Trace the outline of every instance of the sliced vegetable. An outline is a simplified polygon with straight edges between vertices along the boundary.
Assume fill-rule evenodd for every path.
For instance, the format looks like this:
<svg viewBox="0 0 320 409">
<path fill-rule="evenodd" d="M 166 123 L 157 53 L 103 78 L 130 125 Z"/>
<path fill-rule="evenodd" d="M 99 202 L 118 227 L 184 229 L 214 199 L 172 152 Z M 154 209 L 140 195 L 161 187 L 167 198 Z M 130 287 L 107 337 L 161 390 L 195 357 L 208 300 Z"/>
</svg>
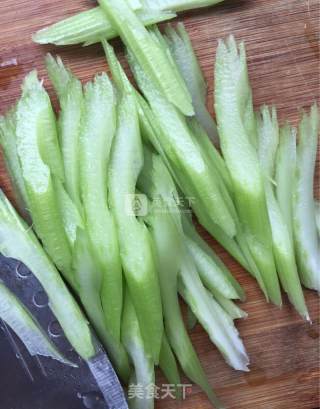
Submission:
<svg viewBox="0 0 320 409">
<path fill-rule="evenodd" d="M 27 309 L 11 291 L 0 281 L 0 317 L 16 334 L 25 345 L 29 353 L 33 356 L 38 355 L 52 358 L 68 365 L 76 367 L 77 366 L 65 358 L 58 350 L 52 341 L 48 337 L 39 324 L 33 317 Z"/>
<path fill-rule="evenodd" d="M 114 217 L 108 206 L 108 177 L 107 172 L 112 142 L 116 131 L 116 104 L 114 91 L 111 82 L 105 73 L 95 77 L 94 82 L 86 84 L 84 97 L 85 97 L 82 127 L 80 138 L 80 173 L 81 193 L 87 228 L 92 244 L 93 252 L 100 268 L 103 273 L 103 278 L 101 290 L 101 300 L 105 313 L 107 326 L 116 340 L 120 340 L 120 332 L 123 297 L 122 271 L 118 238 Z"/>
<path fill-rule="evenodd" d="M 313 194 L 313 184 L 317 150 L 319 122 L 318 108 L 314 104 L 311 109 L 310 114 L 304 113 L 301 121 L 299 125 L 299 142 L 297 152 L 297 158 L 293 192 L 293 223 L 295 244 L 298 264 L 300 277 L 303 284 L 308 288 L 320 291 L 320 253 L 319 240 L 315 220 L 315 206 Z"/>
<path fill-rule="evenodd" d="M 162 310 L 159 283 L 156 271 L 152 252 L 150 235 L 145 225 L 137 219 L 134 210 L 136 185 L 139 174 L 143 166 L 143 157 L 142 146 L 134 95 L 123 92 L 118 108 L 118 127 L 112 150 L 112 155 L 109 170 L 109 188 L 111 209 L 115 216 L 119 238 L 121 259 L 129 290 L 138 318 L 146 349 L 150 353 L 156 364 L 158 363 L 162 343 L 163 327 Z"/>
<path fill-rule="evenodd" d="M 78 291 L 81 301 L 100 339 L 107 350 L 109 356 L 119 376 L 124 383 L 128 385 L 131 371 L 128 356 L 122 344 L 115 338 L 106 324 L 105 315 L 100 296 L 103 279 L 103 273 L 99 266 L 95 261 L 94 254 L 87 232 L 78 228 L 76 241 L 74 246 L 73 263 Z"/>
<path fill-rule="evenodd" d="M 33 40 L 38 43 L 44 44 L 51 43 L 58 45 L 63 45 L 83 43 L 91 44 L 99 42 L 103 39 L 111 39 L 119 35 L 112 25 L 110 21 L 103 11 L 101 7 L 97 7 L 80 13 L 63 20 L 39 31 L 33 35 Z M 221 0 L 191 1 L 189 0 L 147 0 L 144 8 L 136 10 L 137 15 L 145 26 L 155 24 L 176 17 L 175 11 L 182 11 L 194 8 L 210 6 L 220 2 Z"/>
<path fill-rule="evenodd" d="M 81 211 L 80 186 L 79 173 L 80 175 L 79 160 L 79 139 L 81 127 L 81 122 L 84 102 L 81 82 L 63 65 L 62 61 L 58 56 L 56 60 L 49 54 L 46 57 L 46 66 L 51 80 L 54 86 L 56 92 L 59 98 L 61 110 L 59 118 L 59 137 L 61 146 L 62 156 L 64 164 L 65 188 L 71 199 L 76 205 L 79 211 Z"/>
<path fill-rule="evenodd" d="M 22 174 L 27 194 L 27 200 L 34 227 L 46 250 L 54 262 L 73 286 L 73 279 L 71 265 L 71 251 L 63 225 L 61 213 L 54 190 L 54 179 L 63 180 L 64 172 L 57 135 L 55 119 L 49 97 L 37 78 L 37 74 L 34 70 L 26 78 L 23 85 L 23 94 L 17 105 L 16 121 L 17 150 L 21 165 Z"/>
<path fill-rule="evenodd" d="M 251 89 L 249 85 L 244 44 L 240 42 L 239 49 L 233 37 L 229 37 L 227 42 L 220 41 L 217 52 L 215 72 L 215 106 L 222 151 L 233 182 L 235 202 L 239 216 L 244 228 L 245 237 L 254 261 L 262 276 L 256 276 L 261 287 L 267 289 L 267 297 L 277 305 L 281 305 L 281 294 L 273 255 L 271 231 L 266 204 L 263 179 L 256 150 L 255 118 L 252 114 L 253 110 Z M 241 160 L 238 159 L 241 153 Z"/>
<path fill-rule="evenodd" d="M 204 156 L 199 145 L 190 133 L 186 120 L 174 106 L 169 102 L 157 91 L 152 82 L 134 58 L 130 53 L 129 61 L 137 82 L 147 98 L 157 121 L 156 124 L 159 128 L 158 136 L 161 147 L 166 156 L 185 195 L 194 202 L 194 209 L 197 214 L 197 207 L 202 205 L 215 223 L 231 237 L 235 236 L 236 230 L 234 221 L 223 199 L 217 182 L 212 178 Z"/>
<path fill-rule="evenodd" d="M 0 117 L 0 143 L 4 156 L 5 164 L 11 180 L 19 210 L 24 216 L 28 216 L 27 209 L 27 193 L 25 187 L 18 155 L 16 143 L 16 109 L 12 108 L 6 115 Z"/>
<path fill-rule="evenodd" d="M 122 340 L 134 364 L 135 372 L 129 387 L 129 403 L 131 408 L 138 409 L 154 409 L 154 396 L 152 396 L 152 390 L 150 390 L 155 384 L 155 374 L 153 358 L 145 347 L 142 336 L 138 318 L 128 290 L 125 293 L 125 298 L 123 315 L 122 334 Z M 140 393 L 135 396 L 130 396 L 130 389 L 135 387 L 137 385 L 140 389 Z"/>
<path fill-rule="evenodd" d="M 309 320 L 309 316 L 301 286 L 296 263 L 293 242 L 290 236 L 290 233 L 280 207 L 276 199 L 272 181 L 275 175 L 275 161 L 279 140 L 279 129 L 275 107 L 270 110 L 265 105 L 261 110 L 261 116 L 258 117 L 259 149 L 259 157 L 264 177 L 265 191 L 269 218 L 271 226 L 273 243 L 273 249 L 278 272 L 282 285 L 287 293 L 290 300 L 297 310 L 305 319 Z"/>
<path fill-rule="evenodd" d="M 170 385 L 175 385 L 176 391 L 176 398 L 181 398 L 181 393 L 180 389 L 181 383 L 181 379 L 179 371 L 177 364 L 176 359 L 172 350 L 169 342 L 165 333 L 164 333 L 160 357 L 159 365 L 163 373 L 166 377 Z"/>
<path fill-rule="evenodd" d="M 219 140 L 215 122 L 206 108 L 207 84 L 205 80 L 188 34 L 184 27 L 183 23 L 179 23 L 176 30 L 170 25 L 167 26 L 166 31 L 166 39 L 170 47 L 171 52 L 188 88 L 191 95 L 196 117 L 212 141 L 217 145 L 219 144 Z"/>
<path fill-rule="evenodd" d="M 0 252 L 6 257 L 14 258 L 27 266 L 37 278 L 48 295 L 50 307 L 60 324 L 66 336 L 71 344 L 82 358 L 87 360 L 93 357 L 96 353 L 90 331 L 89 325 L 75 301 L 71 295 L 55 267 L 51 262 L 32 231 L 22 220 L 1 191 L 0 194 Z"/>
<path fill-rule="evenodd" d="M 112 23 L 119 33 L 121 38 L 134 54 L 138 61 L 143 67 L 154 82 L 162 94 L 182 112 L 186 115 L 193 115 L 194 112 L 192 106 L 191 97 L 185 85 L 182 86 L 180 80 L 172 66 L 172 64 L 163 50 L 150 34 L 139 19 L 128 5 L 125 0 L 100 0 L 100 5 Z"/>
</svg>

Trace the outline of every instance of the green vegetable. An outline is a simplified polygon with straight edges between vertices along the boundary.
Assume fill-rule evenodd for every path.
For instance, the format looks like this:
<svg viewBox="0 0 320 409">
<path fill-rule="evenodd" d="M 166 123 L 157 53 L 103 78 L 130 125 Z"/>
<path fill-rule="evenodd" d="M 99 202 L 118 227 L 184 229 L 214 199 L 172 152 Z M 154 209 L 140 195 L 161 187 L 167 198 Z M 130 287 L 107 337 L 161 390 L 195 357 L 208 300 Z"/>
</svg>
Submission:
<svg viewBox="0 0 320 409">
<path fill-rule="evenodd" d="M 64 166 L 65 188 L 71 199 L 76 205 L 79 211 L 81 211 L 79 168 L 79 139 L 81 127 L 81 122 L 84 102 L 81 82 L 65 67 L 59 57 L 55 60 L 49 53 L 46 57 L 46 64 L 49 75 L 59 99 L 61 109 L 59 119 L 59 136 Z"/>
<path fill-rule="evenodd" d="M 1 190 L 0 195 L 0 252 L 6 257 L 13 258 L 25 264 L 36 277 L 48 295 L 50 307 L 60 324 L 66 336 L 71 344 L 82 358 L 87 360 L 93 357 L 96 352 L 91 335 L 89 326 L 80 309 L 71 295 L 55 267 L 51 262 L 30 228 L 22 220 L 17 214 Z"/>
<path fill-rule="evenodd" d="M 297 310 L 305 319 L 309 320 L 309 316 L 305 302 L 299 278 L 295 257 L 293 242 L 291 236 L 281 209 L 277 201 L 274 190 L 272 181 L 275 175 L 275 160 L 279 142 L 279 129 L 277 119 L 277 114 L 275 108 L 270 111 L 265 105 L 261 110 L 261 116 L 258 117 L 259 143 L 259 156 L 262 169 L 264 176 L 265 191 L 269 218 L 271 225 L 273 244 L 273 249 L 278 273 L 283 287 L 288 294 L 290 300 Z"/>
<path fill-rule="evenodd" d="M 191 97 L 185 85 L 182 85 L 179 77 L 172 66 L 172 63 L 165 53 L 162 48 L 153 38 L 136 15 L 130 8 L 124 0 L 100 0 L 100 5 L 112 23 L 119 33 L 121 38 L 134 54 L 138 61 L 143 67 L 155 83 L 160 92 L 183 113 L 187 115 L 193 115 L 194 112 L 192 106 Z"/>
<path fill-rule="evenodd" d="M 221 191 L 217 182 L 212 176 L 201 148 L 191 133 L 185 118 L 180 112 L 157 91 L 152 82 L 134 58 L 130 53 L 129 61 L 137 82 L 147 98 L 156 119 L 156 126 L 159 127 L 158 132 L 159 139 L 158 141 L 170 164 L 173 169 L 180 186 L 186 197 L 192 199 L 193 203 L 193 207 L 196 213 L 199 206 L 204 206 L 211 219 L 218 225 L 232 238 L 235 234 L 236 230 L 234 221 L 222 196 Z"/>
<path fill-rule="evenodd" d="M 165 333 L 164 333 L 161 350 L 160 357 L 159 365 L 163 373 L 167 379 L 170 385 L 175 385 L 176 389 L 176 397 L 181 399 L 181 392 L 179 388 L 181 384 L 181 379 L 179 371 L 177 364 L 176 359 L 172 350 L 169 342 Z"/>
<path fill-rule="evenodd" d="M 256 141 L 256 123 L 253 113 L 251 89 L 249 85 L 244 44 L 239 44 L 239 49 L 233 37 L 229 37 L 227 42 L 220 41 L 217 51 L 215 73 L 215 106 L 222 151 L 233 182 L 235 202 L 238 214 L 244 229 L 244 234 L 251 254 L 262 276 L 256 276 L 262 288 L 267 290 L 267 297 L 277 305 L 281 305 L 281 296 L 272 247 L 272 238 L 265 197 L 263 177 L 260 167 L 257 153 L 255 149 Z"/>
<path fill-rule="evenodd" d="M 320 236 L 320 203 L 319 201 L 315 201 L 315 205 L 316 219 L 316 223 L 318 232 L 318 236 Z"/>
<path fill-rule="evenodd" d="M 191 380 L 199 385 L 205 391 L 209 398 L 217 407 L 221 407 L 208 382 L 205 374 L 187 333 L 181 313 L 177 292 L 178 275 L 182 260 L 183 248 L 183 237 L 178 224 L 173 215 L 177 214 L 173 204 L 168 208 L 168 194 L 161 190 L 161 185 L 171 186 L 171 178 L 167 170 L 159 157 L 152 155 L 150 159 L 149 166 L 144 169 L 143 179 L 140 179 L 140 184 L 153 201 L 146 220 L 149 225 L 153 239 L 159 276 L 163 303 L 165 327 L 169 342 L 173 349 L 184 372 Z M 161 205 L 160 209 L 155 208 L 155 203 Z"/>
<path fill-rule="evenodd" d="M 150 388 L 155 385 L 155 375 L 153 358 L 145 347 L 142 336 L 138 318 L 128 290 L 125 293 L 125 297 L 122 328 L 122 340 L 134 364 L 135 372 L 133 377 L 129 386 L 129 405 L 134 409 L 154 409 L 154 398 L 150 392 Z M 139 386 L 141 392 L 135 396 L 130 396 L 130 389 L 135 387 L 135 385 Z"/>
<path fill-rule="evenodd" d="M 73 285 L 72 263 L 70 246 L 64 229 L 61 212 L 54 190 L 54 183 L 55 179 L 63 181 L 64 170 L 59 147 L 55 119 L 49 97 L 37 78 L 37 74 L 34 70 L 26 78 L 23 85 L 23 94 L 17 105 L 16 118 L 16 136 L 17 150 L 21 165 L 22 175 L 27 195 L 27 203 L 32 217 L 33 225 L 46 250 L 53 261 L 65 276 L 68 281 Z"/>
<path fill-rule="evenodd" d="M 104 309 L 100 298 L 101 288 L 103 280 L 103 273 L 96 262 L 94 256 L 93 248 L 86 231 L 78 228 L 76 241 L 74 246 L 73 263 L 78 291 L 81 301 L 87 313 L 90 320 L 103 344 L 106 348 L 111 361 L 116 369 L 117 373 L 125 384 L 128 384 L 131 371 L 127 354 L 122 344 L 115 338 L 106 324 Z"/>
<path fill-rule="evenodd" d="M 87 228 L 92 245 L 94 255 L 103 274 L 101 293 L 101 301 L 106 317 L 106 323 L 108 328 L 112 333 L 115 339 L 120 340 L 120 331 L 123 297 L 122 271 L 118 238 L 114 216 L 108 206 L 108 177 L 107 173 L 110 156 L 111 147 L 116 130 L 116 102 L 112 85 L 106 74 L 102 74 L 95 77 L 95 82 L 86 84 L 84 98 L 84 110 L 81 135 L 80 136 L 80 173 L 81 193 Z"/>
<path fill-rule="evenodd" d="M 33 41 L 43 44 L 52 43 L 58 45 L 63 45 L 83 43 L 90 44 L 99 42 L 103 39 L 109 40 L 118 36 L 118 32 L 114 28 L 109 19 L 105 14 L 101 7 L 97 7 L 80 13 L 63 20 L 39 31 L 33 35 Z M 221 0 L 192 1 L 188 0 L 149 0 L 144 6 L 149 7 L 136 10 L 136 14 L 145 26 L 148 26 L 163 21 L 172 19 L 176 17 L 175 11 L 182 11 L 194 8 L 210 6 L 220 2 Z"/>
<path fill-rule="evenodd" d="M 0 318 L 12 329 L 25 345 L 31 356 L 38 355 L 52 358 L 68 365 L 76 367 L 76 365 L 66 359 L 58 350 L 52 341 L 48 337 L 39 324 L 33 317 L 27 309 L 4 284 L 0 280 Z"/>
<path fill-rule="evenodd" d="M 166 31 L 166 39 L 169 45 L 172 54 L 191 94 L 196 117 L 208 135 L 217 146 L 219 143 L 218 135 L 216 125 L 206 107 L 207 85 L 202 72 L 197 58 L 193 49 L 191 41 L 187 32 L 184 27 L 183 23 L 179 23 L 176 30 L 170 25 L 167 26 Z"/>
<path fill-rule="evenodd" d="M 313 105 L 309 114 L 303 113 L 302 119 L 299 125 L 299 142 L 297 152 L 296 170 L 295 174 L 293 192 L 293 222 L 295 245 L 300 277 L 303 284 L 308 288 L 320 291 L 320 253 L 319 240 L 315 220 L 315 206 L 313 194 L 313 183 L 316 159 L 318 139 L 319 119 L 317 106 Z"/>
<path fill-rule="evenodd" d="M 145 225 L 137 219 L 133 207 L 135 199 L 136 184 L 140 172 L 143 166 L 143 155 L 141 138 L 139 128 L 137 111 L 134 96 L 128 92 L 123 91 L 118 108 L 118 127 L 112 150 L 112 155 L 109 170 L 109 189 L 111 209 L 115 217 L 119 236 L 120 252 L 123 268 L 130 293 L 138 318 L 146 349 L 150 354 L 157 365 L 161 348 L 163 331 L 162 309 L 159 284 L 152 252 L 150 235 Z"/>
<path fill-rule="evenodd" d="M 28 217 L 27 208 L 27 193 L 24 184 L 21 167 L 17 151 L 16 140 L 16 109 L 12 108 L 5 116 L 0 116 L 0 142 L 4 156 L 5 164 L 11 180 L 19 210 L 24 216 Z"/>
</svg>

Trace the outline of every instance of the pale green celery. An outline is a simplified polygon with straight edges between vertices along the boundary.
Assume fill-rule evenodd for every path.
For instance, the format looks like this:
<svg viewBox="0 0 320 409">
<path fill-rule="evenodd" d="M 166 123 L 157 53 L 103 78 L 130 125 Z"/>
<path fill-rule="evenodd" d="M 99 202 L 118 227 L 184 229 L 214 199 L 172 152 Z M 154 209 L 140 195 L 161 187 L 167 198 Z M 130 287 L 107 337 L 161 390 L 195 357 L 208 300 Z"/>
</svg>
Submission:
<svg viewBox="0 0 320 409">
<path fill-rule="evenodd" d="M 219 258 L 214 252 L 200 236 L 195 229 L 191 221 L 190 223 L 185 217 L 183 220 L 183 225 L 185 233 L 185 240 L 189 251 L 193 258 L 198 270 L 200 277 L 204 284 L 209 290 L 217 291 L 220 295 L 230 299 L 238 299 L 245 300 L 245 294 L 242 288 Z"/>
<path fill-rule="evenodd" d="M 214 144 L 219 145 L 219 139 L 216 124 L 206 107 L 207 85 L 202 72 L 197 58 L 193 49 L 192 44 L 187 32 L 184 27 L 183 23 L 179 23 L 176 30 L 169 24 L 166 30 L 166 39 L 169 45 L 171 52 L 180 71 L 191 94 L 196 117 Z"/>
<path fill-rule="evenodd" d="M 39 31 L 33 35 L 33 41 L 43 44 L 52 43 L 58 45 L 63 45 L 83 43 L 90 44 L 99 42 L 103 39 L 109 40 L 119 35 L 101 8 L 99 6 L 92 9 L 80 13 L 63 20 Z M 194 8 L 210 6 L 222 1 L 220 0 L 205 0 L 201 1 L 179 0 L 147 0 L 143 6 L 149 7 L 136 10 L 137 15 L 145 26 L 155 24 L 176 17 L 175 11 L 182 11 Z"/>
<path fill-rule="evenodd" d="M 0 317 L 16 334 L 24 344 L 31 356 L 39 355 L 52 358 L 68 365 L 76 367 L 77 366 L 65 358 L 58 350 L 53 342 L 48 337 L 40 325 L 35 319 L 24 305 L 20 301 L 0 280 Z"/>
<path fill-rule="evenodd" d="M 316 224 L 318 232 L 318 236 L 320 236 L 320 202 L 316 200 L 315 203 L 316 220 Z"/>
<path fill-rule="evenodd" d="M 159 284 L 151 244 L 151 238 L 147 228 L 136 216 L 133 209 L 133 205 L 138 177 L 143 165 L 143 154 L 141 137 L 139 127 L 137 110 L 134 95 L 123 91 L 118 107 L 118 127 L 113 146 L 111 160 L 109 168 L 109 184 L 110 204 L 116 220 L 119 238 L 122 263 L 128 286 L 138 317 L 143 338 L 147 349 L 151 354 L 156 364 L 158 363 L 162 343 L 163 327 L 162 307 Z"/>
<path fill-rule="evenodd" d="M 64 229 L 70 245 L 71 249 L 73 249 L 76 240 L 77 232 L 78 228 L 84 229 L 84 225 L 83 220 L 76 206 L 68 194 L 63 185 L 59 180 L 55 180 L 54 184 L 54 188 L 56 195 L 57 200 L 61 213 Z"/>
<path fill-rule="evenodd" d="M 144 26 L 137 16 L 128 6 L 125 0 L 99 0 L 100 5 L 118 32 L 122 40 L 131 51 L 155 84 L 158 90 L 185 115 L 193 115 L 194 111 L 192 105 L 191 97 L 185 86 L 181 85 L 180 79 L 176 72 L 173 68 L 169 58 L 162 48 Z"/>
<path fill-rule="evenodd" d="M 64 228 L 61 213 L 54 189 L 54 178 L 62 180 L 64 172 L 56 132 L 56 124 L 49 97 L 38 80 L 36 72 L 34 71 L 27 76 L 23 86 L 23 94 L 17 105 L 16 118 L 16 132 L 17 150 L 21 166 L 22 175 L 27 193 L 27 201 L 34 228 L 50 257 L 69 282 L 73 284 L 71 261 L 71 251 Z"/>
<path fill-rule="evenodd" d="M 95 77 L 95 81 L 86 85 L 84 95 L 84 108 L 80 139 L 80 175 L 81 193 L 87 229 L 92 245 L 94 255 L 103 273 L 103 279 L 101 289 L 101 300 L 105 313 L 107 326 L 117 340 L 120 340 L 121 317 L 123 300 L 123 294 L 122 271 L 119 246 L 114 216 L 108 206 L 108 178 L 107 171 L 110 158 L 111 147 L 116 130 L 116 100 L 112 84 L 106 74 L 102 74 Z"/>
<path fill-rule="evenodd" d="M 187 310 L 187 314 L 186 323 L 188 330 L 192 331 L 196 326 L 198 322 L 197 318 L 190 307 L 188 307 Z"/>
<path fill-rule="evenodd" d="M 317 105 L 313 105 L 311 109 L 310 114 L 304 113 L 301 121 L 299 125 L 299 142 L 297 150 L 297 159 L 293 191 L 293 222 L 295 245 L 300 278 L 305 287 L 316 290 L 320 293 L 320 252 L 319 239 L 317 235 L 317 229 L 315 221 L 315 206 L 313 194 L 314 175 L 317 151 L 319 122 L 319 118 Z"/>
<path fill-rule="evenodd" d="M 224 0 L 143 0 L 146 7 L 164 10 L 183 11 L 193 9 L 212 6 Z"/>
<path fill-rule="evenodd" d="M 207 164 L 203 153 L 200 146 L 191 134 L 185 117 L 168 101 L 159 93 L 135 59 L 131 52 L 128 58 L 138 84 L 147 98 L 157 121 L 159 141 L 161 147 L 172 167 L 182 189 L 186 197 L 192 199 L 196 213 L 196 208 L 200 203 L 206 208 L 207 212 L 215 223 L 231 237 L 235 236 L 236 230 L 235 223 L 222 196 L 219 185 L 216 180 L 212 179 L 210 170 Z"/>
<path fill-rule="evenodd" d="M 185 255 L 180 274 L 181 279 L 179 291 L 187 303 L 192 309 L 201 324 L 207 332 L 211 340 L 217 347 L 224 357 L 227 363 L 236 370 L 248 371 L 249 359 L 247 355 L 241 339 L 232 319 L 205 288 L 202 283 L 194 264 L 188 255 Z"/>
<path fill-rule="evenodd" d="M 262 289 L 267 288 L 267 298 L 277 305 L 281 305 L 281 293 L 273 254 L 272 241 L 272 236 L 265 197 L 263 177 L 255 147 L 255 136 L 256 121 L 254 116 L 252 119 L 252 93 L 249 85 L 245 50 L 243 42 L 239 46 L 239 50 L 233 37 L 229 37 L 227 42 L 220 41 L 217 51 L 215 73 L 215 106 L 222 151 L 233 182 L 234 193 L 236 208 L 244 230 L 244 235 L 254 261 L 261 274 L 255 274 Z"/>
<path fill-rule="evenodd" d="M 155 384 L 155 372 L 153 359 L 144 343 L 136 311 L 128 289 L 125 291 L 122 327 L 122 341 L 129 354 L 134 366 L 135 371 L 134 376 L 129 386 L 128 400 L 130 408 L 135 409 L 154 409 L 154 398 L 152 395 L 152 388 Z M 130 396 L 130 388 L 134 388 L 136 384 L 143 392 L 137 396 Z"/>
<path fill-rule="evenodd" d="M 62 61 L 58 56 L 56 60 L 49 54 L 46 55 L 46 65 L 48 73 L 59 99 L 61 109 L 59 117 L 59 137 L 64 165 L 65 183 L 65 187 L 72 200 L 76 205 L 79 211 L 81 211 L 80 186 L 79 174 L 80 170 L 79 165 L 79 138 L 81 127 L 81 121 L 83 110 L 83 94 L 81 82 L 64 66 Z"/>
<path fill-rule="evenodd" d="M 222 296 L 219 292 L 214 290 L 214 291 L 210 290 L 211 295 L 214 299 L 233 320 L 247 318 L 248 314 L 240 308 L 231 300 Z"/>
<path fill-rule="evenodd" d="M 27 266 L 33 273 L 39 281 L 48 296 L 50 307 L 63 329 L 66 336 L 71 344 L 82 358 L 87 360 L 93 357 L 96 352 L 91 335 L 89 326 L 79 307 L 71 295 L 60 275 L 42 248 L 29 226 L 24 223 L 1 191 L 0 194 L 0 252 L 6 257 L 14 258 Z"/>
<path fill-rule="evenodd" d="M 293 241 L 293 221 L 292 206 L 293 184 L 296 166 L 296 140 L 297 130 L 288 124 L 287 124 L 280 129 L 279 144 L 276 159 L 275 182 L 275 186 L 276 198 L 287 226 L 291 238 Z"/>
<path fill-rule="evenodd" d="M 4 116 L 0 116 L 0 145 L 1 145 L 6 168 L 9 174 L 15 197 L 20 213 L 27 217 L 27 193 L 24 184 L 21 168 L 17 151 L 16 140 L 16 111 L 14 107 Z"/>
<path fill-rule="evenodd" d="M 181 391 L 178 386 L 181 385 L 181 379 L 179 371 L 177 364 L 176 359 L 170 345 L 167 337 L 164 332 L 161 351 L 160 356 L 159 366 L 168 381 L 170 385 L 175 385 L 176 389 L 176 398 L 181 398 Z"/>
<path fill-rule="evenodd" d="M 78 294 L 89 318 L 106 350 L 115 368 L 117 373 L 125 384 L 128 384 L 131 371 L 127 354 L 123 346 L 120 341 L 115 339 L 112 335 L 106 324 L 104 310 L 99 296 L 103 280 L 103 274 L 94 257 L 94 253 L 86 231 L 79 228 L 77 231 L 76 241 L 74 245 L 73 258 L 73 264 Z"/>
<path fill-rule="evenodd" d="M 275 160 L 279 142 L 279 129 L 276 110 L 274 107 L 270 110 L 265 106 L 261 108 L 261 115 L 258 116 L 258 125 L 259 145 L 258 149 L 260 162 L 264 177 L 265 191 L 269 218 L 271 226 L 273 243 L 273 250 L 279 277 L 283 287 L 287 293 L 290 300 L 297 310 L 305 319 L 309 320 L 309 316 L 305 302 L 301 286 L 296 263 L 293 242 L 283 214 L 275 195 L 273 184 L 275 173 Z"/>
</svg>

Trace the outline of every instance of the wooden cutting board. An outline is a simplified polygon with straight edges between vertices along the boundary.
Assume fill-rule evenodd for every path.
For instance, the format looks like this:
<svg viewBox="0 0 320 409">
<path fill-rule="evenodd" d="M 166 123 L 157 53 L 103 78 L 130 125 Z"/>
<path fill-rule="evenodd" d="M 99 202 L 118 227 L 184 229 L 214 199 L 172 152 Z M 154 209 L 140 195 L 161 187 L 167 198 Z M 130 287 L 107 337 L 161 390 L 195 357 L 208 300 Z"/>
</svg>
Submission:
<svg viewBox="0 0 320 409">
<path fill-rule="evenodd" d="M 254 94 L 254 101 L 256 108 L 264 103 L 277 105 L 281 121 L 290 120 L 293 124 L 297 123 L 300 108 L 310 106 L 319 96 L 319 3 L 315 0 L 241 0 L 224 2 L 219 6 L 179 15 L 179 20 L 185 22 L 209 84 L 209 103 L 212 108 L 213 68 L 217 39 L 233 33 L 237 39 L 246 41 L 249 68 Z M 201 358 L 212 385 L 228 409 L 315 409 L 319 407 L 319 300 L 314 292 L 305 291 L 313 322 L 312 326 L 302 321 L 289 304 L 285 295 L 283 309 L 279 309 L 266 303 L 256 284 L 207 234 L 203 233 L 225 261 L 247 291 L 248 301 L 241 306 L 249 313 L 249 318 L 237 324 L 251 358 L 251 372 L 244 374 L 230 369 L 199 326 L 192 332 L 192 338 Z M 0 8 L 0 112 L 4 113 L 19 95 L 21 80 L 30 69 L 37 68 L 47 87 L 51 91 L 44 68 L 43 57 L 46 52 L 58 53 L 84 82 L 88 80 L 97 72 L 107 69 L 100 45 L 83 48 L 79 46 L 67 47 L 42 46 L 31 43 L 31 34 L 36 30 L 81 10 L 90 8 L 94 3 L 88 0 L 19 0 L 1 0 Z M 160 400 L 156 409 L 207 409 L 211 407 L 203 394 L 196 386 L 188 392 L 188 399 L 183 402 L 177 402 L 170 399 Z M 0 185 L 11 196 L 8 179 L 1 160 Z M 118 40 L 116 49 L 121 53 L 121 46 Z M 319 168 L 316 178 L 319 186 Z M 159 384 L 164 382 L 160 375 Z"/>
</svg>

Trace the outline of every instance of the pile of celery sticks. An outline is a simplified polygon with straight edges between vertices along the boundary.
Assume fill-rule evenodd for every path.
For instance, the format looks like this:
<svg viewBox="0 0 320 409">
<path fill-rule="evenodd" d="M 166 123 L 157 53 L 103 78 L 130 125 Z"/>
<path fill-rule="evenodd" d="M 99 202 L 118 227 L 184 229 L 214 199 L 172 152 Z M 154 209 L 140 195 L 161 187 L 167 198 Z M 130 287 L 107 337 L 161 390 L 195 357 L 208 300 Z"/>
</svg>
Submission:
<svg viewBox="0 0 320 409">
<path fill-rule="evenodd" d="M 279 126 L 276 109 L 263 106 L 259 112 L 254 112 L 244 45 L 237 45 L 233 37 L 218 43 L 215 68 L 215 109 L 217 126 L 206 108 L 207 87 L 187 33 L 181 23 L 175 29 L 168 24 L 163 35 L 154 24 L 174 17 L 176 11 L 211 5 L 218 1 L 146 0 L 99 0 L 100 6 L 62 21 L 35 34 L 33 39 L 40 43 L 70 44 L 102 42 L 113 78 L 102 72 L 84 87 L 58 57 L 46 56 L 46 66 L 60 104 L 59 116 L 57 120 L 47 93 L 34 70 L 24 79 L 20 101 L 0 120 L 0 140 L 22 220 L 2 193 L 0 197 L 0 252 L 21 261 L 35 274 L 49 295 L 50 305 L 72 345 L 85 360 L 95 355 L 95 346 L 85 319 L 61 278 L 60 273 L 78 298 L 123 383 L 127 385 L 140 385 L 146 390 L 155 383 L 155 367 L 159 366 L 180 397 L 181 383 L 178 364 L 189 379 L 201 387 L 216 408 L 223 407 L 212 390 L 189 337 L 180 308 L 179 294 L 189 307 L 190 327 L 199 321 L 230 366 L 247 372 L 249 360 L 233 320 L 247 316 L 233 301 L 245 299 L 244 291 L 222 262 L 197 232 L 192 222 L 191 209 L 199 221 L 236 260 L 255 277 L 268 300 L 281 307 L 281 286 L 300 315 L 310 320 L 301 285 L 320 292 L 319 208 L 313 197 L 313 181 L 318 139 L 318 111 L 315 104 L 308 113 L 303 113 L 298 131 L 289 125 Z M 30 350 L 65 361 L 39 328 L 16 299 L 15 313 L 33 335 Z M 107 40 L 119 35 L 127 47 L 127 58 L 141 94 L 129 81 Z M 15 298 L 0 284 L 0 316 L 10 324 L 9 304 Z M 132 408 L 146 409 L 154 408 L 154 398 L 148 394 L 131 399 Z"/>
</svg>

